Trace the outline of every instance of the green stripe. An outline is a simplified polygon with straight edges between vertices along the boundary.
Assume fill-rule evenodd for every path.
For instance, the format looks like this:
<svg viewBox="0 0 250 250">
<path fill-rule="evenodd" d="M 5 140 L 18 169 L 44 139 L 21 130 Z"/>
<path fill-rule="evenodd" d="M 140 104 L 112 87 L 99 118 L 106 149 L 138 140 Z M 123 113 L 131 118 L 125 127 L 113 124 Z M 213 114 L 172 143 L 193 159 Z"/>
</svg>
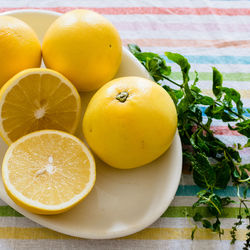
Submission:
<svg viewBox="0 0 250 250">
<path fill-rule="evenodd" d="M 223 77 L 224 81 L 250 81 L 250 73 L 224 73 L 222 72 Z M 212 80 L 212 70 L 210 74 L 210 72 L 200 72 L 199 75 L 199 79 L 205 81 Z M 180 80 L 182 79 L 182 75 L 181 72 L 172 72 L 171 74 L 171 78 L 174 80 Z M 190 72 L 190 78 L 193 79 L 195 78 L 195 74 L 194 72 Z"/>
<path fill-rule="evenodd" d="M 205 207 L 199 207 L 194 210 L 192 207 L 186 206 L 174 207 L 170 206 L 164 213 L 161 217 L 181 217 L 192 216 L 197 212 L 201 213 L 204 217 L 209 217 L 209 213 L 207 208 Z M 23 217 L 23 216 L 12 208 L 8 206 L 0 206 L 0 217 Z M 239 208 L 233 207 L 226 207 L 228 208 L 224 208 L 224 215 L 223 213 L 221 217 L 226 218 L 236 218 L 238 214 L 239 210 Z M 242 216 L 245 216 L 244 212 Z"/>
<path fill-rule="evenodd" d="M 193 209 L 192 207 L 186 206 L 181 206 L 179 207 L 169 207 L 164 213 L 161 217 L 181 217 L 192 216 L 197 212 L 199 212 L 204 217 L 208 217 L 212 216 L 210 215 L 207 207 L 200 207 Z M 225 208 L 224 209 L 224 213 L 219 217 L 226 218 L 236 218 L 239 212 L 239 208 L 235 207 L 227 207 Z M 242 214 L 244 218 L 245 216 L 244 209 L 242 209 Z"/>
<path fill-rule="evenodd" d="M 6 216 L 17 217 L 23 217 L 23 215 L 22 215 L 16 211 L 12 208 L 8 206 L 0 206 L 0 216 L 4 216 L 8 217 Z"/>
</svg>

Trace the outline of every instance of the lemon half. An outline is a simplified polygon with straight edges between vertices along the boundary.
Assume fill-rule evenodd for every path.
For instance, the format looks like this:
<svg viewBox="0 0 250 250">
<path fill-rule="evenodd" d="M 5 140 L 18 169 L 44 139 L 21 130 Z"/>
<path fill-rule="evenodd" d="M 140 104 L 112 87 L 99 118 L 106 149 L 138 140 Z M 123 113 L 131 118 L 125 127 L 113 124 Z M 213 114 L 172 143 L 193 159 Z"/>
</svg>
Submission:
<svg viewBox="0 0 250 250">
<path fill-rule="evenodd" d="M 91 190 L 95 182 L 95 161 L 89 150 L 82 141 L 70 134 L 61 131 L 51 130 L 41 130 L 29 134 L 19 139 L 10 146 L 5 155 L 2 166 L 2 177 L 5 188 L 10 197 L 20 206 L 34 213 L 43 214 L 55 214 L 67 211 L 81 201 Z"/>
<path fill-rule="evenodd" d="M 46 129 L 53 129 L 65 131 L 70 133 L 74 133 L 77 127 L 80 118 L 81 104 L 80 97 L 74 86 L 62 75 L 52 70 L 39 68 L 35 68 L 25 70 L 17 74 L 4 85 L 0 91 L 0 133 L 4 140 L 9 144 L 26 134 L 37 130 Z"/>
</svg>

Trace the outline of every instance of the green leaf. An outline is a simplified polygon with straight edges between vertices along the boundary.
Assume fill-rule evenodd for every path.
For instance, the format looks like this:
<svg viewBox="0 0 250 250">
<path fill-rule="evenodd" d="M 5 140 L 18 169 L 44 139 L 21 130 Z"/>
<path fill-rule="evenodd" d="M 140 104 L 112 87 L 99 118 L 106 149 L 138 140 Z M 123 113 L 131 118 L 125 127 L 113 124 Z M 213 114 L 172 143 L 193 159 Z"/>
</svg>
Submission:
<svg viewBox="0 0 250 250">
<path fill-rule="evenodd" d="M 216 182 L 216 173 L 214 169 L 209 162 L 208 159 L 204 153 L 198 153 L 194 155 L 195 161 L 191 163 L 193 163 L 193 177 L 196 184 L 201 187 L 205 188 L 214 186 Z"/>
<path fill-rule="evenodd" d="M 196 226 L 192 229 L 191 236 L 191 240 L 195 239 L 194 238 L 194 235 L 197 229 L 197 226 Z"/>
<path fill-rule="evenodd" d="M 213 118 L 215 119 L 224 121 L 225 122 L 234 121 L 238 120 L 233 116 L 228 113 L 230 112 L 225 111 L 225 106 L 210 105 L 209 107 L 205 109 L 205 113 L 208 117 Z"/>
<path fill-rule="evenodd" d="M 185 57 L 177 53 L 167 52 L 165 52 L 165 54 L 169 60 L 170 60 L 174 62 L 180 66 L 183 78 L 183 83 L 188 83 L 189 79 L 189 75 L 190 65 Z"/>
<path fill-rule="evenodd" d="M 221 200 L 219 196 L 213 193 L 208 197 L 210 198 L 209 209 L 211 213 L 215 216 L 219 216 L 222 212 L 222 205 Z"/>
<path fill-rule="evenodd" d="M 177 99 L 181 99 L 182 98 L 184 94 L 182 90 L 173 90 Z"/>
<path fill-rule="evenodd" d="M 134 55 L 144 66 L 156 82 L 163 80 L 168 76 L 170 75 L 171 71 L 171 67 L 166 65 L 166 61 L 162 57 L 155 53 L 149 52 L 141 52 L 140 48 L 136 45 L 130 44 L 128 46 L 130 50 Z"/>
<path fill-rule="evenodd" d="M 221 201 L 222 207 L 229 205 L 230 203 L 234 203 L 236 202 L 229 197 L 223 197 L 225 198 L 221 198 Z"/>
<path fill-rule="evenodd" d="M 236 130 L 241 134 L 247 136 L 249 139 L 250 137 L 250 119 L 243 121 L 239 123 L 236 123 L 236 128 L 233 129 Z"/>
<path fill-rule="evenodd" d="M 245 148 L 248 147 L 250 147 L 250 140 L 249 138 L 247 142 L 244 146 Z"/>
<path fill-rule="evenodd" d="M 221 234 L 224 234 L 224 230 L 221 230 L 220 226 L 221 224 L 220 219 L 219 221 L 218 216 L 215 223 L 213 223 L 212 228 L 211 228 L 213 232 L 215 232 L 219 233 L 219 236 L 221 236 Z"/>
<path fill-rule="evenodd" d="M 201 96 L 201 95 L 196 99 L 196 103 L 198 104 L 207 105 L 213 105 L 214 103 L 214 102 L 213 98 L 212 98 L 208 96 Z"/>
<path fill-rule="evenodd" d="M 197 71 L 194 71 L 195 75 L 195 77 L 193 85 L 197 85 L 196 84 L 199 80 L 199 76 Z"/>
<path fill-rule="evenodd" d="M 200 220 L 204 217 L 198 212 L 197 211 L 193 217 L 193 220 L 196 221 L 202 221 Z"/>
<path fill-rule="evenodd" d="M 134 44 L 128 44 L 128 47 L 131 53 L 134 54 L 140 52 L 141 52 L 141 50 L 138 45 Z"/>
<path fill-rule="evenodd" d="M 207 220 L 203 219 L 202 222 L 204 228 L 212 228 L 212 224 Z"/>
<path fill-rule="evenodd" d="M 174 90 L 168 86 L 166 85 L 162 85 L 162 86 L 168 93 L 171 97 L 175 104 L 177 105 L 178 101 L 178 99 Z"/>
<path fill-rule="evenodd" d="M 216 188 L 225 189 L 228 184 L 229 181 L 231 176 L 231 169 L 229 164 L 228 164 L 226 159 L 225 159 L 220 163 L 215 165 L 216 181 L 215 186 Z"/>
<path fill-rule="evenodd" d="M 201 94 L 201 89 L 195 85 L 193 84 L 192 84 L 190 89 L 194 92 L 195 92 L 195 93 L 197 97 L 200 92 Z M 194 93 L 193 92 L 193 94 L 194 94 Z"/>
<path fill-rule="evenodd" d="M 233 100 L 235 102 L 238 112 L 240 115 L 243 114 L 244 110 L 243 109 L 243 104 L 241 100 L 241 97 L 239 92 L 232 88 L 222 87 L 221 90 L 223 92 L 227 95 L 225 97 L 226 99 L 224 100 L 228 101 L 229 100 Z"/>
<path fill-rule="evenodd" d="M 242 165 L 238 168 L 241 170 L 244 169 L 250 171 L 250 163 Z"/>
<path fill-rule="evenodd" d="M 235 149 L 231 147 L 227 147 L 227 152 L 230 156 L 231 158 L 235 160 L 235 161 L 239 163 L 240 161 L 241 163 L 241 158 L 239 152 Z"/>
<path fill-rule="evenodd" d="M 237 169 L 234 169 L 233 176 L 237 179 L 241 178 L 240 177 L 240 174 Z"/>
<path fill-rule="evenodd" d="M 212 68 L 213 70 L 213 85 L 212 89 L 214 94 L 217 98 L 217 99 L 221 99 L 220 98 L 222 94 L 221 88 L 223 81 L 223 77 L 221 73 L 214 67 Z"/>
<path fill-rule="evenodd" d="M 243 194 L 244 199 L 248 198 L 247 197 L 248 187 L 247 185 L 244 189 Z M 248 214 L 250 212 L 248 211 L 245 213 Z"/>
</svg>

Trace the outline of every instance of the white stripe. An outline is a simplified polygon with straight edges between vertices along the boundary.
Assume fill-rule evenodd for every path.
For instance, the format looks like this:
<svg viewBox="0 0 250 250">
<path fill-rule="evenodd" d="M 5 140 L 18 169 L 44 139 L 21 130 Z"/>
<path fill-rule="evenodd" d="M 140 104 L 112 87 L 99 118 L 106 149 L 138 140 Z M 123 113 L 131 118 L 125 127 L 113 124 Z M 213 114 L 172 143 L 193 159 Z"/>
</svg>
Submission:
<svg viewBox="0 0 250 250">
<path fill-rule="evenodd" d="M 187 174 L 182 174 L 181 177 L 179 185 L 195 185 L 193 179 L 192 175 L 190 174 L 191 175 Z"/>
<path fill-rule="evenodd" d="M 90 240 L 80 239 L 58 240 L 52 240 L 48 239 L 44 240 L 18 240 L 0 239 L 0 249 L 5 250 L 13 249 L 24 250 L 30 249 L 37 250 L 51 249 L 56 250 L 67 250 L 71 249 L 78 250 L 87 250 L 91 249 L 96 250 L 135 250 L 147 249 L 176 250 L 176 249 L 183 250 L 209 250 L 214 249 L 225 250 L 242 249 L 244 242 L 242 241 L 237 241 L 234 245 L 230 245 L 230 241 L 220 240 L 181 240 L 127 240 L 123 239 L 105 240 Z"/>
<path fill-rule="evenodd" d="M 237 87 L 237 91 L 244 90 L 250 90 L 250 86 L 249 82 L 245 81 L 224 81 L 223 85 L 224 87 L 235 88 Z M 208 81 L 202 81 L 200 80 L 197 84 L 198 87 L 202 89 L 212 89 L 212 80 Z M 249 97 L 250 99 L 250 96 Z"/>
<path fill-rule="evenodd" d="M 98 7 L 138 7 L 136 6 L 143 7 L 141 6 L 148 7 L 152 7 L 152 2 L 148 0 L 140 1 L 126 0 L 128 1 L 120 0 L 113 1 L 107 0 L 84 0 L 86 1 L 79 0 L 63 1 L 57 2 L 59 1 L 49 0 L 37 1 L 35 4 L 33 0 L 20 1 L 12 0 L 2 0 L 0 3 L 2 7 L 7 7 L 11 6 L 20 7 L 26 7 L 30 6 L 37 7 L 55 7 L 59 6 L 65 7 L 72 6 L 81 7 L 79 6 Z M 181 5 L 177 2 L 173 0 L 167 2 L 167 8 L 180 7 L 189 7 L 193 8 L 204 7 L 229 8 L 247 8 L 248 6 L 242 1 L 231 2 L 219 1 L 214 2 L 195 0 L 182 0 Z M 159 0 L 154 0 L 153 5 L 155 7 L 166 7 L 165 1 Z"/>
<path fill-rule="evenodd" d="M 231 73 L 238 73 L 240 72 L 245 73 L 249 73 L 249 71 L 250 65 L 244 64 L 198 64 L 190 63 L 191 65 L 191 71 L 195 71 L 195 69 L 198 73 L 201 72 L 211 72 L 212 75 L 212 67 L 216 67 L 220 72 Z M 173 72 L 180 72 L 180 68 L 177 64 L 171 63 L 167 63 L 167 65 L 171 66 Z M 175 50 L 168 50 L 171 52 L 179 53 L 178 48 Z M 151 51 L 153 51 L 152 49 Z"/>
<path fill-rule="evenodd" d="M 224 32 L 223 30 L 219 31 L 214 31 L 210 32 L 206 30 L 202 31 L 193 31 L 189 30 L 187 31 L 177 31 L 179 30 L 174 31 L 170 30 L 171 31 L 163 30 L 142 30 L 134 29 L 127 30 L 119 29 L 119 26 L 114 24 L 118 30 L 122 39 L 152 39 L 150 38 L 157 39 L 166 39 L 189 40 L 222 40 L 228 42 L 249 40 L 250 38 L 250 33 L 248 32 L 234 32 L 233 39 L 232 36 L 232 32 Z M 218 45 L 221 44 L 218 41 Z M 232 47 L 231 45 L 230 48 Z"/>
<path fill-rule="evenodd" d="M 236 143 L 234 144 L 240 143 L 241 145 L 245 145 L 243 144 L 247 143 L 247 137 L 241 136 L 236 136 L 220 135 L 216 135 L 217 139 L 218 138 L 228 145 L 232 145 L 232 143 Z M 249 162 L 249 159 L 248 160 Z"/>
<path fill-rule="evenodd" d="M 41 228 L 42 226 L 30 220 L 25 217 L 0 217 L 0 227 L 13 227 L 30 228 Z"/>
<path fill-rule="evenodd" d="M 3 201 L 0 199 L 0 206 L 6 206 L 7 204 Z"/>
<path fill-rule="evenodd" d="M 130 22 L 153 22 L 157 19 L 158 22 L 167 23 L 199 23 L 201 24 L 206 23 L 210 23 L 223 24 L 221 23 L 227 24 L 227 25 L 231 23 L 235 24 L 248 25 L 250 21 L 250 15 L 248 16 L 227 16 L 205 15 L 167 15 L 161 14 L 157 15 L 151 14 L 130 14 L 132 15 L 127 14 L 125 15 L 122 14 L 118 15 L 105 15 L 109 20 L 113 22 L 117 22 L 118 20 L 121 22 L 125 22 L 129 19 Z"/>
<path fill-rule="evenodd" d="M 184 217 L 161 217 L 148 228 L 183 228 L 187 227 L 191 228 L 194 227 L 194 222 L 192 218 Z M 42 228 L 42 226 L 24 217 L 0 217 L 0 227 L 10 227 L 29 228 Z M 238 219 L 234 218 L 225 218 L 221 219 L 221 223 L 222 228 L 231 228 L 234 223 Z M 239 228 L 245 229 L 247 224 L 247 220 L 244 219 L 242 224 Z M 183 210 L 183 214 L 185 214 L 185 210 Z M 197 225 L 201 226 L 199 222 Z"/>
<path fill-rule="evenodd" d="M 193 228 L 195 224 L 192 218 L 184 217 L 172 217 L 174 218 L 168 217 L 161 217 L 163 218 L 159 218 L 156 222 L 152 224 L 149 228 Z M 36 223 L 24 217 L 0 217 L 0 226 L 3 227 L 9 227 L 28 228 L 43 228 L 43 227 Z M 221 219 L 221 227 L 225 229 L 228 228 L 230 229 L 237 220 L 236 218 L 225 218 Z M 247 220 L 243 219 L 243 224 L 238 228 L 241 229 L 245 229 L 247 225 Z M 200 222 L 196 224 L 200 227 L 202 226 Z M 182 212 L 185 213 L 185 211 Z"/>
</svg>

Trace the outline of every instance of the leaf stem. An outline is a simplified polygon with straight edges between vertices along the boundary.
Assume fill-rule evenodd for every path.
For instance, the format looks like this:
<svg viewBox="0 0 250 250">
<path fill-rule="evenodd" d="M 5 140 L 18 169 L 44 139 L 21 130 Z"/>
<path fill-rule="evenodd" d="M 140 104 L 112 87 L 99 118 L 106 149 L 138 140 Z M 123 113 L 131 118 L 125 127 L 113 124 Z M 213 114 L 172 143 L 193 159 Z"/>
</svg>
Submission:
<svg viewBox="0 0 250 250">
<path fill-rule="evenodd" d="M 172 83 L 181 88 L 183 88 L 183 84 L 176 83 L 176 82 L 167 77 L 163 75 L 162 76 L 162 77 Z"/>
<path fill-rule="evenodd" d="M 231 109 L 227 107 L 225 107 L 225 109 L 233 114 L 239 118 L 245 121 L 246 120 L 245 117 L 235 112 Z M 215 102 L 215 104 L 221 107 L 222 106 L 223 106 L 221 103 L 217 102 Z"/>
</svg>

